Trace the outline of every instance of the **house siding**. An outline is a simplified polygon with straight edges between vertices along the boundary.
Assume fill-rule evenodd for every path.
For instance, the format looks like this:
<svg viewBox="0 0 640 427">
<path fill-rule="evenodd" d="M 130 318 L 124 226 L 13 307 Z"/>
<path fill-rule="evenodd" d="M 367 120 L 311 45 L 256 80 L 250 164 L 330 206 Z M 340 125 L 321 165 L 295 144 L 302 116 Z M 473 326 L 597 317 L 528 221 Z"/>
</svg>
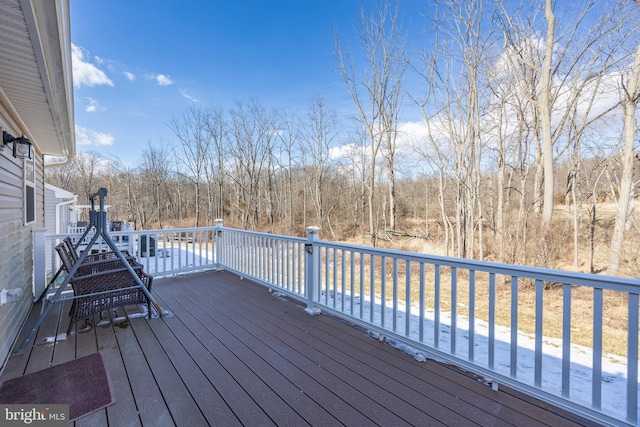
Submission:
<svg viewBox="0 0 640 427">
<path fill-rule="evenodd" d="M 45 213 L 44 224 L 47 234 L 62 234 L 67 233 L 67 226 L 71 220 L 71 210 L 77 200 L 77 196 L 63 189 L 45 183 L 44 192 L 44 205 Z"/>
<path fill-rule="evenodd" d="M 41 255 L 44 226 L 44 155 L 71 159 L 75 154 L 71 49 L 69 26 L 69 0 L 33 1 L 5 0 L 0 2 L 0 16 L 11 16 L 11 30 L 0 38 L 0 60 L 11 65 L 0 67 L 0 128 L 15 136 L 25 135 L 33 145 L 33 165 L 28 168 L 33 174 L 29 177 L 30 185 L 25 189 L 25 161 L 14 158 L 11 143 L 0 150 L 0 293 L 0 369 L 4 366 L 21 327 L 33 306 L 34 264 L 34 238 L 38 243 L 38 255 Z M 35 264 L 39 278 L 44 275 L 40 256 Z M 30 195 L 28 205 L 25 192 Z M 11 61 L 16 55 L 20 61 Z M 25 214 L 30 223 L 25 224 Z"/>
<path fill-rule="evenodd" d="M 57 221 L 56 220 L 56 206 L 59 200 L 55 196 L 55 192 L 45 190 L 45 200 L 44 205 L 45 209 L 44 213 L 45 217 L 45 222 L 46 232 L 49 234 L 56 234 Z"/>
<path fill-rule="evenodd" d="M 54 186 L 45 183 L 44 192 L 44 224 L 46 235 L 61 234 L 67 234 L 67 226 L 70 220 L 70 207 L 75 204 L 76 198 L 73 194 Z M 52 264 L 52 257 L 55 253 L 50 245 L 46 245 L 44 249 L 44 268 L 47 283 L 55 273 Z M 43 286 L 47 286 L 44 282 Z"/>
<path fill-rule="evenodd" d="M 8 302 L 0 306 L 0 360 L 2 366 L 11 353 L 11 348 L 18 336 L 20 330 L 33 305 L 32 285 L 33 271 L 33 245 L 32 228 L 37 227 L 42 227 L 44 223 L 44 180 L 42 156 L 35 156 L 36 184 L 36 221 L 28 226 L 24 226 L 24 190 L 23 161 L 13 158 L 9 149 L 5 149 L 0 154 L 0 234 L 4 243 L 0 246 L 0 291 L 5 291 Z"/>
</svg>

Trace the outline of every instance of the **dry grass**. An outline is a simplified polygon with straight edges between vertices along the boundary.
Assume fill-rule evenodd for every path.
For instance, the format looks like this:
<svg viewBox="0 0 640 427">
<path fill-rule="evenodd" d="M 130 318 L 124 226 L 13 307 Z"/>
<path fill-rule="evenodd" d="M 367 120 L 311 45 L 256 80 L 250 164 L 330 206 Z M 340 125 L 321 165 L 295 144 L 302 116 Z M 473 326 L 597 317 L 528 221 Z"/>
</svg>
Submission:
<svg viewBox="0 0 640 427">
<path fill-rule="evenodd" d="M 627 353 L 627 327 L 628 307 L 627 294 L 605 290 L 603 314 L 603 352 L 625 357 Z M 577 286 L 571 288 L 571 342 L 588 347 L 593 346 L 593 320 L 594 290 Z M 573 263 L 573 247 L 572 234 L 568 232 L 555 234 L 548 256 L 553 268 L 564 270 L 586 272 L 590 270 L 587 236 L 581 235 L 580 260 L 576 267 Z M 543 294 L 543 336 L 562 339 L 563 293 L 562 286 L 547 283 Z M 518 287 L 518 329 L 529 334 L 535 334 L 535 285 L 521 281 Z M 397 250 L 443 255 L 442 243 L 438 241 L 413 238 L 395 239 L 381 242 L 381 246 Z M 511 322 L 511 287 L 510 278 L 497 278 L 496 313 L 496 324 L 510 328 Z M 596 226 L 594 261 L 596 271 L 606 274 L 609 239 L 612 227 L 611 221 L 601 220 Z M 640 238 L 637 233 L 629 233 L 626 240 L 620 275 L 624 277 L 640 277 L 638 262 L 640 258 Z M 475 284 L 475 315 L 477 319 L 488 321 L 489 297 L 488 274 L 477 273 Z M 458 271 L 457 289 L 458 315 L 468 316 L 469 296 L 468 272 Z M 449 312 L 451 299 L 451 282 L 446 269 L 441 268 L 440 308 Z M 412 272 L 411 301 L 419 301 L 418 271 L 416 265 Z M 433 273 L 427 273 L 425 277 L 432 277 L 428 282 L 425 303 L 427 308 L 434 308 L 433 289 Z M 404 263 L 398 265 L 400 299 L 405 299 Z M 599 216 L 606 217 L 613 213 L 615 207 L 602 205 L 599 209 Z M 565 212 L 563 206 L 557 210 L 557 228 L 564 220 Z M 381 287 L 380 269 L 378 265 L 375 275 L 378 295 Z M 369 259 L 365 258 L 365 278 L 369 277 Z M 387 266 L 387 287 L 391 280 L 391 268 Z M 367 285 L 364 292 L 368 295 L 370 291 Z M 389 288 L 386 295 L 391 295 Z"/>
</svg>

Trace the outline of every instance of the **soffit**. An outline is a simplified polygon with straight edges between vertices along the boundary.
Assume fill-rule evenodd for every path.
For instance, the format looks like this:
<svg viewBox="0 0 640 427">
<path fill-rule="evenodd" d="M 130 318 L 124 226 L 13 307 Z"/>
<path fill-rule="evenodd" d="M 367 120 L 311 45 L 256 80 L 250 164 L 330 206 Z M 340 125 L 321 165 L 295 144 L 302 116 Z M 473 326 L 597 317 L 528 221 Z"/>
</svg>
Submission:
<svg viewBox="0 0 640 427">
<path fill-rule="evenodd" d="M 68 0 L 57 1 L 0 0 L 0 83 L 0 101 L 3 115 L 9 126 L 11 132 L 26 134 L 41 154 L 61 156 L 72 156 L 75 152 L 75 142 L 73 132 L 73 105 L 71 76 L 70 43 L 68 31 Z"/>
</svg>

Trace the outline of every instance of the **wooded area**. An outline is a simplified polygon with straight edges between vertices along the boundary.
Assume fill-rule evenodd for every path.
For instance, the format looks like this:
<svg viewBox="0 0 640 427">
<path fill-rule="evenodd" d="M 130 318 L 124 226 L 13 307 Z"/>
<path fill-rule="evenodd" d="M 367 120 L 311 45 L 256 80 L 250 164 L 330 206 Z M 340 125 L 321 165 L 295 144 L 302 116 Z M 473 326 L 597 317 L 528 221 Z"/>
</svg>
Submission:
<svg viewBox="0 0 640 427">
<path fill-rule="evenodd" d="M 403 28 L 402 3 L 383 2 L 363 11 L 352 26 L 361 44 L 346 47 L 335 29 L 336 68 L 354 105 L 351 114 L 341 114 L 320 95 L 309 101 L 306 111 L 289 111 L 254 100 L 238 100 L 232 107 L 195 107 L 176 115 L 168 125 L 166 141 L 151 142 L 134 168 L 122 159 L 104 159 L 82 151 L 67 166 L 47 169 L 47 182 L 83 196 L 100 187 L 108 187 L 111 216 L 134 222 L 138 229 L 212 225 L 217 217 L 225 219 L 225 225 L 302 236 L 307 225 L 320 225 L 322 238 L 381 245 L 405 236 L 421 239 L 445 255 L 551 267 L 563 266 L 639 277 L 640 240 L 634 210 L 638 173 L 638 104 L 640 97 L 640 0 L 557 2 L 550 0 L 513 2 L 441 0 L 430 17 L 422 17 L 426 31 L 422 39 L 408 39 Z M 594 254 L 608 253 L 605 265 L 594 261 Z M 402 118 L 413 115 L 423 120 L 414 123 Z"/>
</svg>

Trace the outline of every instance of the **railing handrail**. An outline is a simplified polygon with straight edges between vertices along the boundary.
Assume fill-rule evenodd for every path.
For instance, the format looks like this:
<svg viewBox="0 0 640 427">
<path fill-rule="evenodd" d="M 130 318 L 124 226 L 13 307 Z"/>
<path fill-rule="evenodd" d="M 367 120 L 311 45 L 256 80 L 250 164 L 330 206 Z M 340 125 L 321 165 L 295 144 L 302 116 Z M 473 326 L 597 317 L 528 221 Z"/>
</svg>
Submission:
<svg viewBox="0 0 640 427">
<path fill-rule="evenodd" d="M 599 288 L 640 294 L 640 280 L 632 278 L 552 269 L 543 267 L 526 266 L 515 264 L 507 264 L 490 261 L 440 256 L 436 255 L 415 253 L 390 249 L 319 240 L 316 244 L 329 248 L 353 250 L 364 253 L 390 257 L 395 257 L 413 261 L 449 267 L 454 267 L 503 275 L 523 277 L 551 282 L 577 284 L 593 288 Z"/>
</svg>

